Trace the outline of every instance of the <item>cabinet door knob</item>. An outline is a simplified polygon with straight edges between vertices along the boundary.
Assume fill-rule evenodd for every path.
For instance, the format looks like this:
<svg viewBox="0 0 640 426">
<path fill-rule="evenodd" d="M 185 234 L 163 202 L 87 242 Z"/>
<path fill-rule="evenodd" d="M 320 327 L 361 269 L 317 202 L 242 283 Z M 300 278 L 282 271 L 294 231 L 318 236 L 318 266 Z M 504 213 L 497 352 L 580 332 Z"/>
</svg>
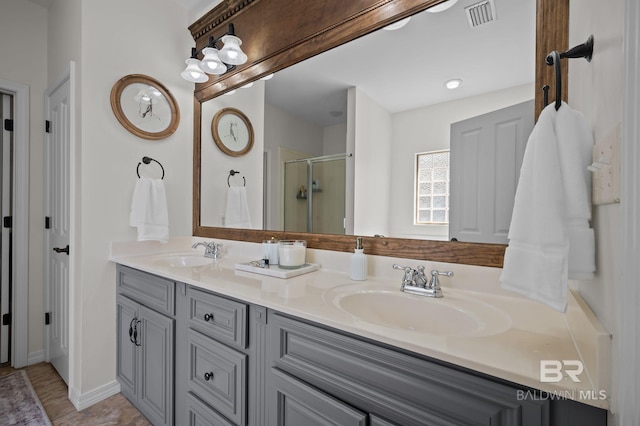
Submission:
<svg viewBox="0 0 640 426">
<path fill-rule="evenodd" d="M 204 319 L 207 323 L 208 322 L 214 319 L 214 315 L 208 313 L 204 315 Z"/>
<path fill-rule="evenodd" d="M 213 379 L 214 374 L 212 373 L 214 372 L 208 372 L 204 374 L 204 377 L 205 381 L 209 381 L 209 380 Z"/>
</svg>

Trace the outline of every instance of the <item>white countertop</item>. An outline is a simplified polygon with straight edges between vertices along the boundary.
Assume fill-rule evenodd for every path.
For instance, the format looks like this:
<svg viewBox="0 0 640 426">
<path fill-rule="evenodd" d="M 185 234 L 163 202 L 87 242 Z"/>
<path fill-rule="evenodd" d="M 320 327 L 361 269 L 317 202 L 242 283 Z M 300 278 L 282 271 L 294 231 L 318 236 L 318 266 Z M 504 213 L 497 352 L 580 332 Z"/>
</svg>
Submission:
<svg viewBox="0 0 640 426">
<path fill-rule="evenodd" d="M 330 269 L 347 264 L 349 254 L 309 250 L 308 255 L 314 263 L 323 263 L 321 270 L 286 279 L 234 270 L 234 264 L 260 258 L 261 245 L 229 241 L 228 254 L 220 260 L 209 259 L 203 266 L 170 266 L 177 255 L 194 256 L 190 243 L 202 238 L 175 238 L 167 245 L 148 243 L 113 243 L 110 259 L 114 262 L 278 311 L 513 382 L 543 391 L 538 397 L 549 399 L 561 396 L 604 409 L 608 409 L 610 336 L 578 294 L 569 292 L 567 312 L 563 313 L 515 294 L 499 289 L 499 283 L 487 282 L 487 277 L 495 277 L 495 269 L 449 264 L 452 270 L 461 269 L 461 274 L 440 280 L 445 298 L 433 299 L 399 292 L 402 270 L 389 273 L 379 265 L 395 261 L 415 266 L 417 261 L 369 256 L 370 270 L 386 271 L 365 281 L 352 281 L 347 273 Z M 567 374 L 557 383 L 540 381 L 540 360 L 582 362 L 585 370 L 577 377 L 582 381 L 576 382 Z M 374 291 L 388 296 L 389 303 L 367 306 L 361 312 L 372 315 L 380 314 L 374 322 L 363 320 L 342 308 L 347 296 Z M 425 308 L 425 312 L 442 311 L 442 326 L 439 332 L 421 332 L 406 321 L 412 321 L 411 312 L 399 311 L 398 304 L 406 309 L 405 303 Z M 476 316 L 481 329 L 468 332 L 457 330 L 455 321 L 467 310 Z M 422 309 L 416 309 L 416 324 L 420 324 Z M 566 365 L 566 371 L 576 370 L 574 365 Z M 475 274 L 481 282 L 470 283 Z M 487 274 L 483 269 L 494 269 Z"/>
</svg>

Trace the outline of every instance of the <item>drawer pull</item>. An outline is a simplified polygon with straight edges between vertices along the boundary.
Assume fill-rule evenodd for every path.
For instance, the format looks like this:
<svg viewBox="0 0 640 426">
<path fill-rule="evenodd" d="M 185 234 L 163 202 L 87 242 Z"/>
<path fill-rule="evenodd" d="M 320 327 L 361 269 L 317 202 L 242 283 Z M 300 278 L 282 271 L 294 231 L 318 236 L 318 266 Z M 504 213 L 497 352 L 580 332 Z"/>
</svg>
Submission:
<svg viewBox="0 0 640 426">
<path fill-rule="evenodd" d="M 214 315 L 212 314 L 208 314 L 208 313 L 204 315 L 204 320 L 207 322 L 212 321 L 214 319 Z"/>
<path fill-rule="evenodd" d="M 214 372 L 208 372 L 204 374 L 204 377 L 205 381 L 209 381 L 209 380 L 213 379 L 214 374 L 212 373 Z"/>
</svg>

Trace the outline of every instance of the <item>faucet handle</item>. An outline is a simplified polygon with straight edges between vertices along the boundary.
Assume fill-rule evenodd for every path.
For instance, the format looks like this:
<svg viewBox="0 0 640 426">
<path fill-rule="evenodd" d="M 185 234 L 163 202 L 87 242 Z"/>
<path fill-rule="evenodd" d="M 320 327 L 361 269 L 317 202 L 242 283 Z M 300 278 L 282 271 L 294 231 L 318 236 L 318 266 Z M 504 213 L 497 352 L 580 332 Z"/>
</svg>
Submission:
<svg viewBox="0 0 640 426">
<path fill-rule="evenodd" d="M 439 290 L 440 288 L 440 284 L 438 278 L 438 276 L 444 276 L 451 277 L 455 274 L 451 271 L 444 271 L 432 270 L 431 273 L 431 279 L 429 283 L 429 288 L 433 289 L 434 290 Z"/>
<path fill-rule="evenodd" d="M 403 281 L 402 283 L 402 287 L 403 289 L 405 285 L 413 285 L 414 283 L 415 270 L 414 270 L 410 267 L 402 266 L 397 264 L 393 264 L 393 269 L 399 269 L 404 271 Z"/>
</svg>

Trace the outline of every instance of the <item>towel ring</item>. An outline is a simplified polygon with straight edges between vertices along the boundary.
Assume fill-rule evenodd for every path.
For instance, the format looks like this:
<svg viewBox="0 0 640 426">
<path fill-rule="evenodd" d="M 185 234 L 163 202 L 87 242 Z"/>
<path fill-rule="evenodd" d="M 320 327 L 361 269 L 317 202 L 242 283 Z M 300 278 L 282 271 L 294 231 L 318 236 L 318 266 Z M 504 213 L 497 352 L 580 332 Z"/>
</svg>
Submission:
<svg viewBox="0 0 640 426">
<path fill-rule="evenodd" d="M 165 173 L 165 172 L 164 168 L 160 162 L 152 158 L 145 156 L 142 158 L 142 162 L 138 163 L 136 171 L 138 178 L 140 178 L 139 169 L 140 165 L 143 163 L 148 165 L 152 161 L 154 161 L 161 167 L 162 171 L 162 175 L 161 179 L 164 179 Z"/>
<path fill-rule="evenodd" d="M 230 177 L 240 173 L 239 171 L 230 170 L 229 174 L 227 179 L 228 187 L 230 187 Z M 246 179 L 243 175 L 243 181 L 245 188 L 246 186 Z"/>
</svg>

